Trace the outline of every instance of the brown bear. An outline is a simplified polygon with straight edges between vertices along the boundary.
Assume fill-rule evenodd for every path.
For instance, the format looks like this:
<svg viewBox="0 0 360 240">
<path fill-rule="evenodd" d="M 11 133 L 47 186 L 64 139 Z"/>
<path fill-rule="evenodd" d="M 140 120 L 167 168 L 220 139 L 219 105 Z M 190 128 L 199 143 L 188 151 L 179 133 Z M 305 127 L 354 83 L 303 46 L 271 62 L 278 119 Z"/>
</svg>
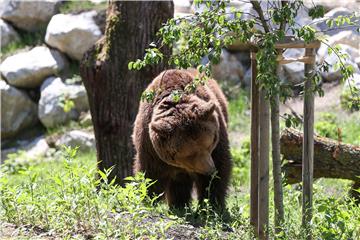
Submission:
<svg viewBox="0 0 360 240">
<path fill-rule="evenodd" d="M 193 187 L 195 188 L 197 197 L 200 203 L 207 197 L 212 205 L 217 208 L 224 209 L 225 205 L 225 198 L 231 172 L 232 163 L 230 153 L 227 131 L 227 102 L 224 95 L 215 80 L 209 79 L 205 85 L 199 85 L 194 93 L 183 94 L 178 102 L 173 101 L 172 93 L 177 90 L 183 91 L 186 85 L 192 82 L 197 74 L 197 70 L 166 70 L 154 79 L 146 89 L 159 92 L 151 102 L 141 101 L 133 132 L 133 141 L 136 152 L 134 167 L 134 172 L 143 171 L 146 177 L 157 181 L 148 191 L 157 194 L 165 193 L 165 197 L 170 207 L 180 208 L 185 206 L 190 201 Z"/>
</svg>

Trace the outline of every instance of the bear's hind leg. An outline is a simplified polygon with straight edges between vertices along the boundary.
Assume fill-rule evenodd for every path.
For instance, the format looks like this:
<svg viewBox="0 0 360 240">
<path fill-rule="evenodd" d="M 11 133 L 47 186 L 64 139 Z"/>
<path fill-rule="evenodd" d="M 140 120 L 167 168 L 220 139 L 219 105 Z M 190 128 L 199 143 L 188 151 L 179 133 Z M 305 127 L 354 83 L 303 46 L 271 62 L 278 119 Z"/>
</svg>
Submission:
<svg viewBox="0 0 360 240">
<path fill-rule="evenodd" d="M 191 198 L 191 192 L 193 184 L 193 181 L 191 177 L 187 174 L 179 174 L 174 178 L 170 179 L 167 185 L 167 187 L 165 191 L 165 195 L 168 203 L 171 208 L 179 208 L 177 209 L 183 208 L 190 202 Z"/>
</svg>

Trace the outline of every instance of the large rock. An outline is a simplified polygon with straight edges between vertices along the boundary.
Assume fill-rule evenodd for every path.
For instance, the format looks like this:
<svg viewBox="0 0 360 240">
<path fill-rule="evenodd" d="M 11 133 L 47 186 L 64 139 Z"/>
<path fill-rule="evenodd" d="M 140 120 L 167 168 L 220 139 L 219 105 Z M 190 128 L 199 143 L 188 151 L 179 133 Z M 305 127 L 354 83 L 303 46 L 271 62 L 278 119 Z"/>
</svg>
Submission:
<svg viewBox="0 0 360 240">
<path fill-rule="evenodd" d="M 294 63 L 285 64 L 283 65 L 284 73 L 286 81 L 287 81 L 293 85 L 297 85 L 302 83 L 304 80 L 304 64 L 299 62 L 292 62 Z M 298 58 L 304 55 L 304 49 L 288 49 L 283 53 L 284 58 Z"/>
<path fill-rule="evenodd" d="M 191 13 L 191 2 L 188 0 L 174 0 L 174 15 L 185 13 L 183 14 L 187 14 Z"/>
<path fill-rule="evenodd" d="M 47 28 L 45 39 L 46 43 L 64 52 L 72 58 L 80 61 L 84 53 L 100 38 L 102 34 L 100 28 L 95 24 L 94 18 L 97 14 L 96 11 L 89 11 L 91 12 L 86 12 L 75 15 L 71 14 L 66 15 L 64 14 L 58 14 L 53 16 Z"/>
<path fill-rule="evenodd" d="M 305 0 L 304 3 L 304 5 L 308 8 L 313 8 L 315 4 L 316 5 L 321 5 L 326 9 L 324 10 L 329 11 L 335 8 L 346 6 L 347 8 L 357 10 L 355 9 L 359 9 L 359 4 L 358 0 L 343 0 L 339 1 L 323 0 Z"/>
<path fill-rule="evenodd" d="M 27 52 L 22 52 L 15 55 L 9 57 L 4 60 L 0 66 L 0 71 L 9 84 L 17 87 L 30 88 L 34 88 L 40 86 L 47 76 L 56 75 L 64 69 L 67 64 L 66 58 L 60 53 L 56 50 L 52 50 L 44 46 L 39 46 L 41 47 L 36 47 Z"/>
<path fill-rule="evenodd" d="M 17 33 L 12 26 L 4 21 L 5 20 L 0 19 L 0 33 L 1 31 L 0 47 L 2 48 L 8 45 L 9 43 L 19 41 L 20 39 L 19 35 Z"/>
<path fill-rule="evenodd" d="M 64 134 L 55 144 L 57 148 L 61 147 L 63 145 L 70 146 L 74 148 L 79 146 L 79 150 L 85 152 L 85 151 L 89 151 L 95 149 L 95 138 L 93 134 L 91 133 L 86 132 L 78 130 L 73 130 L 69 132 Z"/>
<path fill-rule="evenodd" d="M 353 33 L 355 32 L 347 30 L 349 31 L 343 31 L 332 36 L 327 39 L 328 42 L 327 42 L 330 46 L 334 46 L 336 44 L 343 44 L 348 45 L 354 48 L 359 49 L 360 47 L 360 36 L 359 34 L 355 34 Z"/>
<path fill-rule="evenodd" d="M 360 57 L 360 53 L 359 48 L 355 48 L 348 45 L 342 44 L 338 44 L 338 45 L 341 49 L 340 51 L 347 54 L 350 60 L 356 62 L 356 59 Z M 324 60 L 324 58 L 328 56 L 328 49 L 329 47 L 325 44 L 322 43 L 317 53 L 317 59 L 321 64 Z M 332 45 L 333 48 L 336 45 Z"/>
<path fill-rule="evenodd" d="M 336 68 L 335 67 L 336 63 L 340 62 L 335 52 L 328 56 L 327 49 L 328 48 L 322 47 L 323 48 L 319 49 L 318 56 L 318 60 L 321 64 L 325 61 L 328 63 L 330 67 L 328 72 L 322 72 L 321 74 L 325 82 L 330 82 L 337 81 L 341 80 L 342 76 L 340 69 Z M 350 66 L 349 65 L 353 67 L 355 73 L 359 73 L 360 71 L 358 65 L 355 63 L 355 59 L 359 56 L 359 52 L 358 49 L 355 49 L 347 45 L 339 44 L 341 48 L 341 52 L 344 53 L 348 54 L 349 57 L 344 60 L 345 67 L 346 66 Z"/>
<path fill-rule="evenodd" d="M 232 54 L 225 49 L 224 48 L 220 57 L 220 63 L 212 66 L 212 75 L 215 79 L 219 81 L 223 88 L 225 92 L 228 96 L 232 94 L 232 90 L 239 87 L 243 84 L 243 80 L 245 72 L 245 70 L 241 63 L 237 58 L 235 54 Z"/>
<path fill-rule="evenodd" d="M 18 146 L 2 150 L 1 155 L 2 160 L 5 160 L 11 156 L 10 154 L 12 154 L 17 153 L 16 158 L 11 160 L 13 160 L 19 162 L 25 162 L 29 161 L 38 160 L 44 157 L 47 153 L 50 147 L 47 143 L 47 142 L 43 136 L 39 136 L 41 137 L 38 137 L 33 140 L 27 140 L 17 141 Z M 24 153 L 20 154 L 18 154 L 22 152 Z"/>
<path fill-rule="evenodd" d="M 1 139 L 5 139 L 14 136 L 24 129 L 33 125 L 38 121 L 37 114 L 37 107 L 25 93 L 9 85 L 4 81 L 0 81 L 1 111 Z"/>
<path fill-rule="evenodd" d="M 86 92 L 84 87 L 80 85 L 68 85 L 64 84 L 60 78 L 50 77 L 45 81 L 41 87 L 41 96 L 39 102 L 39 106 L 38 115 L 40 120 L 46 128 L 50 128 L 65 124 L 67 122 L 70 120 L 76 120 L 79 116 L 82 111 L 87 111 L 89 107 L 88 106 L 88 102 Z M 63 104 L 66 100 L 74 102 L 74 106 L 69 112 L 65 112 Z"/>
<path fill-rule="evenodd" d="M 315 19 L 313 23 L 315 27 L 319 29 L 320 31 L 324 31 L 325 34 L 331 36 L 339 33 L 345 30 L 342 28 L 346 27 L 346 30 L 352 31 L 354 35 L 355 34 L 359 35 L 359 33 L 355 30 L 357 30 L 357 26 L 350 26 L 346 23 L 339 28 L 334 24 L 334 26 L 330 28 L 327 26 L 326 21 L 329 19 L 334 19 L 338 17 L 339 16 L 352 16 L 354 11 L 358 11 L 360 10 L 356 9 L 351 10 L 347 8 L 342 7 L 338 7 L 338 8 L 333 9 L 327 13 L 325 15 L 323 19 Z M 354 17 L 356 18 L 352 18 L 352 21 L 359 21 L 360 17 Z"/>
<path fill-rule="evenodd" d="M 51 18 L 58 10 L 57 5 L 58 1 L 56 0 L 29 1 L 12 0 L 2 0 L 0 4 L 0 17 L 10 22 L 15 26 L 21 29 L 28 31 L 35 31 L 44 28 L 47 24 Z"/>
</svg>

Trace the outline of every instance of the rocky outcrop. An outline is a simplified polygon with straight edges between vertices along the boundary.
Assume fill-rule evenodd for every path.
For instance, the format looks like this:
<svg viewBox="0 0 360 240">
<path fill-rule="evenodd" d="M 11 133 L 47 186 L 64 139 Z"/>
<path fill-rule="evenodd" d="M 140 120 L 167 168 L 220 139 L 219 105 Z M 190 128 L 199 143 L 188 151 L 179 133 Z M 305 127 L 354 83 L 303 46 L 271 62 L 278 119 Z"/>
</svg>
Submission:
<svg viewBox="0 0 360 240">
<path fill-rule="evenodd" d="M 355 32 L 347 30 L 349 31 L 343 31 L 331 36 L 327 39 L 329 45 L 332 46 L 336 45 L 337 44 L 343 44 L 351 46 L 351 47 L 359 49 L 360 47 L 360 36 L 359 34 L 355 34 L 353 33 Z"/>
<path fill-rule="evenodd" d="M 13 160 L 22 162 L 29 161 L 38 160 L 46 156 L 47 153 L 50 148 L 46 141 L 44 137 L 40 136 L 32 140 L 28 140 L 18 141 L 18 146 L 2 150 L 1 155 L 2 160 L 4 160 L 8 158 L 13 154 L 17 153 L 17 156 Z M 23 154 L 20 153 L 23 152 Z"/>
<path fill-rule="evenodd" d="M 35 103 L 27 96 L 25 92 L 19 90 L 9 85 L 4 81 L 0 81 L 1 111 L 1 139 L 4 139 L 15 136 L 17 134 L 22 130 L 28 127 L 32 126 L 38 121 L 37 114 L 37 107 Z"/>
<path fill-rule="evenodd" d="M 95 138 L 93 134 L 91 133 L 86 132 L 78 130 L 73 130 L 69 132 L 64 134 L 55 144 L 59 149 L 62 145 L 70 146 L 74 148 L 78 147 L 80 151 L 84 151 L 82 152 L 89 151 L 95 149 Z"/>
<path fill-rule="evenodd" d="M 6 46 L 10 43 L 12 42 L 16 42 L 20 40 L 20 38 L 18 34 L 11 25 L 5 22 L 4 20 L 0 19 L 0 33 L 1 31 L 0 47 L 2 48 Z"/>
<path fill-rule="evenodd" d="M 346 6 L 349 9 L 359 9 L 359 5 L 358 0 L 343 0 L 339 1 L 321 0 L 304 0 L 304 5 L 308 8 L 313 8 L 315 4 L 316 5 L 322 5 L 325 9 L 325 11 L 329 11 L 335 8 Z"/>
<path fill-rule="evenodd" d="M 355 62 L 357 58 L 359 58 L 360 57 L 360 53 L 359 48 L 355 48 L 345 44 L 337 44 L 340 49 L 341 52 L 347 54 L 350 60 Z M 324 44 L 321 44 L 321 46 L 318 51 L 317 54 L 317 60 L 322 63 L 324 60 L 328 55 L 328 46 Z M 331 45 L 331 47 L 334 47 L 336 45 Z"/>
<path fill-rule="evenodd" d="M 85 88 L 81 85 L 70 85 L 64 84 L 60 78 L 50 77 L 45 81 L 41 87 L 41 95 L 39 103 L 38 117 L 45 127 L 50 128 L 65 124 L 70 120 L 76 120 L 79 116 L 82 111 L 87 111 L 89 107 L 86 93 Z M 73 103 L 73 107 L 69 111 L 65 111 L 64 106 L 68 100 Z"/>
<path fill-rule="evenodd" d="M 29 1 L 9 0 L 2 0 L 0 4 L 0 17 L 10 22 L 15 26 L 21 29 L 32 32 L 44 28 L 47 24 L 51 18 L 57 11 L 59 1 L 55 0 Z"/>
<path fill-rule="evenodd" d="M 242 84 L 245 72 L 245 69 L 235 55 L 231 53 L 224 49 L 221 55 L 219 64 L 213 65 L 212 68 L 212 75 L 214 79 L 218 80 L 224 89 L 226 95 L 232 95 L 234 88 L 239 88 Z"/>
<path fill-rule="evenodd" d="M 78 14 L 58 14 L 53 16 L 47 28 L 45 39 L 46 43 L 51 46 L 58 49 L 66 54 L 72 58 L 80 61 L 83 55 L 102 35 L 100 28 L 95 24 L 94 18 L 97 14 L 96 11 L 91 11 Z"/>
<path fill-rule="evenodd" d="M 44 46 L 39 46 L 41 47 L 36 47 L 27 52 L 22 52 L 15 55 L 9 57 L 4 60 L 0 66 L 0 71 L 9 84 L 17 87 L 30 88 L 34 88 L 40 86 L 47 76 L 56 75 L 63 70 L 67 64 L 67 61 L 61 53 L 55 50 L 52 50 Z"/>
<path fill-rule="evenodd" d="M 342 76 L 341 71 L 339 68 L 336 68 L 336 62 L 337 64 L 339 60 L 337 56 L 333 53 L 331 55 L 327 55 L 322 59 L 325 61 L 329 64 L 330 67 L 328 72 L 321 72 L 323 79 L 326 82 L 338 81 L 341 80 Z M 347 58 L 344 62 L 345 67 L 351 65 L 354 70 L 354 72 L 360 72 L 359 68 L 355 62 L 350 58 Z"/>
<path fill-rule="evenodd" d="M 304 80 L 304 64 L 299 62 L 295 62 L 283 65 L 285 80 L 294 85 L 301 84 Z M 283 53 L 284 58 L 298 58 L 304 55 L 304 49 L 288 49 Z"/>
<path fill-rule="evenodd" d="M 360 34 L 356 31 L 357 27 L 355 26 L 350 26 L 350 25 L 346 23 L 342 25 L 341 24 L 341 28 L 336 27 L 335 23 L 333 27 L 329 27 L 326 23 L 328 19 L 334 19 L 339 16 L 346 16 L 350 17 L 356 9 L 352 10 L 349 9 L 344 7 L 337 7 L 339 8 L 335 8 L 330 11 L 326 13 L 323 19 L 315 19 L 313 23 L 315 27 L 326 34 L 331 36 L 339 33 L 343 31 L 345 26 L 347 31 L 348 30 L 349 30 L 353 32 L 353 34 Z M 353 21 L 359 21 L 360 19 L 359 17 L 350 19 Z"/>
</svg>

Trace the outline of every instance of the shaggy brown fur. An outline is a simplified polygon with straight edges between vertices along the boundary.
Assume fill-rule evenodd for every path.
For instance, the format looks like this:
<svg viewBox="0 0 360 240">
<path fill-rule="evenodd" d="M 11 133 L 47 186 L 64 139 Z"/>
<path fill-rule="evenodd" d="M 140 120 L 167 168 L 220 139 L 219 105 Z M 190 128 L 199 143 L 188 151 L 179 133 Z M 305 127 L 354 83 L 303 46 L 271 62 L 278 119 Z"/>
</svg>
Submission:
<svg viewBox="0 0 360 240">
<path fill-rule="evenodd" d="M 231 172 L 231 161 L 227 131 L 227 102 L 217 83 L 211 79 L 203 86 L 199 86 L 195 93 L 182 96 L 181 100 L 175 104 L 170 96 L 173 90 L 183 90 L 188 83 L 192 82 L 197 73 L 195 70 L 168 70 L 163 72 L 148 86 L 147 90 L 160 90 L 153 102 L 149 103 L 144 101 L 140 103 L 139 111 L 135 123 L 133 134 L 133 141 L 136 151 L 134 167 L 134 172 L 140 171 L 145 172 L 145 176 L 157 181 L 150 190 L 152 193 L 159 194 L 163 192 L 169 205 L 173 207 L 182 207 L 191 200 L 191 192 L 194 186 L 200 203 L 209 196 L 211 204 L 222 209 L 225 205 L 225 198 Z M 211 177 L 216 170 L 217 175 L 215 179 Z"/>
</svg>

